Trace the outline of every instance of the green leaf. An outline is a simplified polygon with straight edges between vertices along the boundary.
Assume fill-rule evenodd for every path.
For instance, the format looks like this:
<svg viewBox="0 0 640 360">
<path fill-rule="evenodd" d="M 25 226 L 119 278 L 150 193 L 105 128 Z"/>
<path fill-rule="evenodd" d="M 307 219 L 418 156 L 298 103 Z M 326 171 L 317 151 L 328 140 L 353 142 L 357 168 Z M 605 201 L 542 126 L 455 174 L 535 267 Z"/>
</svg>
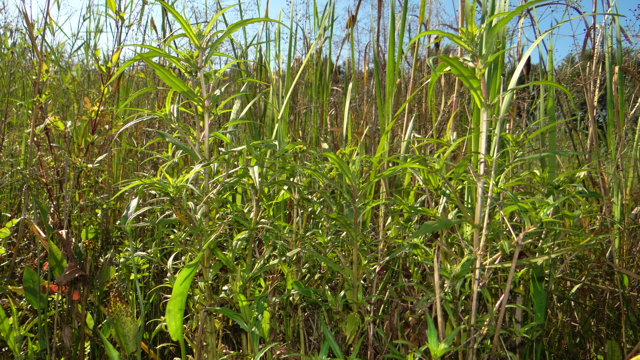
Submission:
<svg viewBox="0 0 640 360">
<path fill-rule="evenodd" d="M 265 310 L 264 309 L 262 316 L 260 331 L 261 331 L 261 336 L 265 339 L 263 340 L 268 341 L 270 329 L 270 323 L 271 315 L 269 311 Z"/>
<path fill-rule="evenodd" d="M 503 13 L 499 13 L 493 16 L 486 21 L 486 23 L 491 22 L 494 18 L 498 17 L 502 17 L 496 24 L 492 26 L 488 33 L 488 37 L 490 41 L 494 41 L 503 27 L 508 26 L 509 22 L 515 17 L 519 15 L 525 10 L 530 7 L 531 7 L 548 0 L 533 0 L 525 3 L 519 6 L 513 10 L 509 12 Z"/>
<path fill-rule="evenodd" d="M 266 346 L 259 351 L 254 358 L 254 360 L 258 360 L 270 349 L 274 346 L 280 344 L 278 343 L 273 343 L 267 346 Z"/>
<path fill-rule="evenodd" d="M 7 318 L 6 314 L 0 305 L 0 334 L 5 341 L 15 354 L 18 354 L 18 348 L 16 343 L 15 334 L 11 326 L 9 317 Z"/>
<path fill-rule="evenodd" d="M 100 275 L 100 281 L 102 285 L 112 279 L 116 272 L 115 266 L 111 265 L 110 267 L 106 265 L 102 267 Z"/>
<path fill-rule="evenodd" d="M 260 171 L 259 166 L 256 165 L 248 167 L 249 173 L 257 189 L 261 189 L 260 184 Z"/>
<path fill-rule="evenodd" d="M 145 53 L 146 54 L 140 54 L 136 57 L 144 61 L 149 67 L 153 69 L 158 77 L 166 84 L 172 89 L 176 91 L 182 95 L 187 99 L 192 101 L 199 105 L 201 102 L 196 93 L 190 88 L 180 79 L 174 75 L 171 71 L 160 65 L 154 61 L 151 56 Z"/>
<path fill-rule="evenodd" d="M 205 29 L 204 33 L 209 33 L 212 28 L 217 23 L 218 18 L 223 15 L 226 11 L 233 7 L 240 5 L 239 3 L 237 4 L 233 4 L 222 9 L 217 12 L 211 19 L 207 25 Z"/>
<path fill-rule="evenodd" d="M 293 281 L 292 284 L 292 288 L 299 293 L 305 297 L 314 298 L 314 295 L 311 289 L 307 288 L 299 281 Z"/>
<path fill-rule="evenodd" d="M 324 153 L 324 155 L 329 158 L 330 161 L 338 168 L 340 172 L 346 179 L 349 185 L 355 185 L 353 173 L 349 167 L 341 158 L 336 155 L 332 153 Z"/>
<path fill-rule="evenodd" d="M 129 202 L 125 209 L 124 213 L 121 217 L 121 225 L 127 225 L 132 218 L 134 213 L 135 213 L 139 199 L 140 198 L 136 197 Z"/>
<path fill-rule="evenodd" d="M 208 63 L 211 57 L 215 54 L 215 50 L 217 50 L 222 43 L 234 33 L 242 28 L 254 23 L 263 22 L 273 22 L 286 27 L 287 26 L 278 21 L 266 18 L 254 18 L 250 19 L 246 19 L 234 22 L 234 23 L 227 27 L 223 34 L 216 38 L 214 42 L 208 47 L 214 51 L 209 51 L 206 58 L 204 62 Z M 226 11 L 229 7 L 222 10 Z"/>
<path fill-rule="evenodd" d="M 118 352 L 115 348 L 108 340 L 103 333 L 99 330 L 98 331 L 98 332 L 103 342 L 107 356 L 110 360 L 120 360 L 121 358 L 120 354 Z"/>
<path fill-rule="evenodd" d="M 438 333 L 432 320 L 430 315 L 425 315 L 428 323 L 428 328 L 426 331 L 427 337 L 427 341 L 428 339 L 427 345 L 431 355 L 434 359 L 438 359 L 438 350 L 439 346 Z"/>
<path fill-rule="evenodd" d="M 244 330 L 248 332 L 250 331 L 248 324 L 246 323 L 241 315 L 230 309 L 226 308 L 215 308 L 212 310 L 214 310 L 226 316 L 230 319 L 234 321 Z"/>
<path fill-rule="evenodd" d="M 155 131 L 160 137 L 169 142 L 175 146 L 179 149 L 191 156 L 191 157 L 196 162 L 200 160 L 200 158 L 196 153 L 196 152 L 173 136 L 165 132 L 159 130 L 155 130 Z"/>
<path fill-rule="evenodd" d="M 236 265 L 221 251 L 216 247 L 215 246 L 212 250 L 212 251 L 221 262 L 232 272 L 236 272 Z"/>
<path fill-rule="evenodd" d="M 440 220 L 434 221 L 429 221 L 423 224 L 417 231 L 412 234 L 410 238 L 414 238 L 418 237 L 452 227 L 454 225 L 459 224 L 465 221 L 462 219 L 444 219 Z"/>
<path fill-rule="evenodd" d="M 113 331 L 112 333 L 127 356 L 137 350 L 137 346 L 139 329 L 138 321 L 137 321 L 129 304 L 121 295 L 118 294 L 111 297 L 108 309 L 108 319 Z"/>
<path fill-rule="evenodd" d="M 174 284 L 170 300 L 168 302 L 166 312 L 166 320 L 168 331 L 173 341 L 183 340 L 183 323 L 187 297 L 189 292 L 190 286 L 198 268 L 202 254 L 201 252 L 200 255 L 192 262 L 188 264 L 180 271 Z"/>
<path fill-rule="evenodd" d="M 606 358 L 609 360 L 620 360 L 624 359 L 622 352 L 620 347 L 614 339 L 608 339 L 606 345 Z"/>
<path fill-rule="evenodd" d="M 458 58 L 441 55 L 437 57 L 442 61 L 442 64 L 446 64 L 449 68 L 451 73 L 461 80 L 470 92 L 479 108 L 485 108 L 485 100 L 482 94 L 480 79 L 476 76 L 474 68 L 471 68 L 466 65 Z M 441 65 L 437 68 L 440 69 Z"/>
<path fill-rule="evenodd" d="M 421 33 L 417 35 L 411 40 L 407 46 L 408 47 L 412 45 L 421 38 L 428 35 L 436 35 L 440 37 L 445 37 L 458 46 L 465 50 L 469 53 L 475 53 L 474 49 L 467 44 L 463 38 L 455 34 L 439 30 L 429 30 Z"/>
<path fill-rule="evenodd" d="M 351 278 L 349 271 L 341 266 L 340 266 L 326 257 L 311 249 L 307 249 L 306 251 L 311 254 L 315 257 L 320 261 L 334 270 L 344 275 L 347 279 Z"/>
<path fill-rule="evenodd" d="M 245 324 L 251 324 L 255 314 L 246 297 L 242 293 L 238 293 L 234 295 L 234 299 L 237 306 L 240 310 L 240 314 Z M 252 301 L 252 305 L 254 304 Z"/>
<path fill-rule="evenodd" d="M 323 319 L 322 322 L 322 326 L 323 332 L 325 336 L 325 341 L 329 343 L 329 345 L 333 351 L 335 356 L 340 359 L 342 359 L 343 355 L 331 332 L 328 329 Z"/>
<path fill-rule="evenodd" d="M 190 23 L 183 17 L 170 5 L 163 1 L 159 0 L 158 1 L 167 12 L 171 14 L 177 22 L 178 22 L 184 33 L 189 39 L 194 46 L 199 47 L 200 44 Z"/>
<path fill-rule="evenodd" d="M 463 327 L 458 327 L 453 331 L 447 335 L 447 336 L 440 345 L 440 347 L 446 349 L 445 352 L 446 352 L 456 349 L 454 348 L 450 348 L 450 347 L 458 333 L 462 328 Z"/>
<path fill-rule="evenodd" d="M 36 309 L 45 310 L 47 306 L 47 297 L 40 292 L 40 285 L 43 281 L 41 279 L 35 271 L 29 267 L 25 267 L 23 275 L 23 284 L 24 288 L 25 296 L 30 305 L 31 305 Z"/>
<path fill-rule="evenodd" d="M 61 251 L 49 238 L 47 241 L 49 246 L 48 255 L 49 264 L 55 278 L 59 277 L 63 273 L 65 268 L 67 264 L 66 260 L 65 260 Z"/>
<path fill-rule="evenodd" d="M 356 314 L 350 313 L 347 318 L 345 329 L 345 333 L 347 337 L 347 343 L 350 344 L 354 341 L 355 338 L 358 333 L 361 323 L 360 317 Z"/>
<path fill-rule="evenodd" d="M 115 0 L 106 0 L 106 5 L 109 10 L 113 13 L 116 14 L 117 10 Z"/>
<path fill-rule="evenodd" d="M 543 85 L 555 88 L 564 92 L 572 102 L 573 100 L 573 96 L 569 90 L 565 87 L 555 82 L 546 80 L 539 80 L 537 81 L 532 81 L 526 84 L 513 87 L 514 90 L 525 88 L 532 86 L 539 86 Z M 567 120 L 571 120 L 572 118 L 556 123 L 551 124 L 552 126 L 558 124 Z"/>
<path fill-rule="evenodd" d="M 85 313 L 87 314 L 85 319 L 87 326 L 90 330 L 92 330 L 95 324 L 95 322 L 90 312 L 88 311 Z M 81 304 L 78 304 L 78 310 L 81 311 Z"/>
<path fill-rule="evenodd" d="M 3 239 L 10 236 L 11 234 L 11 227 L 15 225 L 18 221 L 19 219 L 15 218 L 17 219 L 13 219 L 7 222 L 3 228 L 0 228 L 0 239 Z"/>
<path fill-rule="evenodd" d="M 536 324 L 545 324 L 547 303 L 546 290 L 544 285 L 545 277 L 545 272 L 543 266 L 538 264 L 532 266 L 531 279 L 531 294 L 534 306 L 534 316 Z"/>
<path fill-rule="evenodd" d="M 109 266 L 105 264 L 102 268 L 100 274 L 100 287 L 102 291 L 110 280 L 115 276 L 116 272 L 115 266 Z"/>
</svg>

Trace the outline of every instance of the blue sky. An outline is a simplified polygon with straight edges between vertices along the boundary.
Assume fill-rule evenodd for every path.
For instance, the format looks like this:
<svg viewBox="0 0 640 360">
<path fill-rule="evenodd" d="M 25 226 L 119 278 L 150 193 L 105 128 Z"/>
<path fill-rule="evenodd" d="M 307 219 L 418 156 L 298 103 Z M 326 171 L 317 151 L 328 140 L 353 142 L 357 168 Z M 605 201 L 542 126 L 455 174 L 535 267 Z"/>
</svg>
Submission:
<svg viewBox="0 0 640 360">
<path fill-rule="evenodd" d="M 555 58 L 560 59 L 577 46 L 581 46 L 584 38 L 585 27 L 581 21 L 575 21 L 559 28 L 554 37 L 555 51 Z M 80 17 L 90 0 L 60 0 L 61 14 L 57 17 L 59 21 L 70 19 L 63 27 L 67 31 L 75 27 Z M 617 0 L 619 12 L 627 18 L 622 18 L 622 25 L 628 27 L 631 34 L 640 32 L 638 17 L 640 13 L 640 3 L 636 0 Z M 541 20 L 542 32 L 556 22 L 563 20 L 564 13 L 557 8 L 545 7 L 539 9 L 537 14 Z M 276 19 L 281 9 L 284 14 L 288 14 L 291 2 L 297 0 L 269 0 L 269 16 Z M 459 0 L 441 0 L 437 15 L 441 18 L 452 18 Z M 338 0 L 337 7 L 339 16 L 343 18 L 337 21 L 341 24 L 346 21 L 347 9 L 354 10 L 356 0 Z M 364 0 L 360 10 L 360 22 L 366 21 L 361 26 L 369 26 L 366 22 L 370 19 L 369 10 L 376 1 Z M 45 0 L 26 0 L 27 6 L 36 11 L 44 6 Z M 572 0 L 587 13 L 591 12 L 591 0 Z M 245 9 L 256 10 L 255 1 L 244 2 Z M 260 15 L 264 14 L 267 0 L 260 0 Z M 92 3 L 104 6 L 106 0 L 93 0 Z M 233 4 L 236 0 L 221 0 L 222 4 Z M 526 35 L 529 40 L 533 41 L 533 34 L 530 30 Z M 203 3 L 205 1 L 197 1 L 189 2 L 185 1 L 184 4 Z M 571 12 L 570 17 L 576 16 L 577 12 Z M 326 0 L 318 0 L 319 4 L 324 4 Z M 304 2 L 299 2 L 293 6 L 300 6 Z M 598 12 L 602 12 L 602 8 L 598 8 Z M 56 11 L 51 14 L 56 17 Z M 513 1 L 514 6 L 519 2 Z M 287 22 L 288 15 L 283 21 Z M 599 23 L 603 17 L 599 16 Z M 635 38 L 636 44 L 640 40 Z M 210 4 L 215 2 L 209 0 Z M 572 34 L 576 34 L 575 39 Z M 139 2 L 142 0 L 133 0 Z M 414 2 L 418 0 L 409 0 Z"/>
</svg>

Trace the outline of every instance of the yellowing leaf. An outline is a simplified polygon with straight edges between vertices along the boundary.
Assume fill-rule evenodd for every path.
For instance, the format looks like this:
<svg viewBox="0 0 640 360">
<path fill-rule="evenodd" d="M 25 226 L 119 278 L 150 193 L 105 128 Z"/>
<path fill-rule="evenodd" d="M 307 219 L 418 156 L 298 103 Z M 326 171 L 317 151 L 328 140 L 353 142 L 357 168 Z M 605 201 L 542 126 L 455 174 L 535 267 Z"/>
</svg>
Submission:
<svg viewBox="0 0 640 360">
<path fill-rule="evenodd" d="M 107 0 L 106 3 L 108 9 L 115 14 L 117 10 L 115 0 Z"/>
</svg>

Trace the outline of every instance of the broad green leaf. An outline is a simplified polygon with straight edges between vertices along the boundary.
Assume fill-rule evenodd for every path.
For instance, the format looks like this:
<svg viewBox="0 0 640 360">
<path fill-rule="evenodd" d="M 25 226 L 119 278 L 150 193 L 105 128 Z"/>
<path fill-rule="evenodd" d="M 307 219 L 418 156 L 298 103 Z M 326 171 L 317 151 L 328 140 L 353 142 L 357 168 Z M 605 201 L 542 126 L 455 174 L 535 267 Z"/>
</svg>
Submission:
<svg viewBox="0 0 640 360">
<path fill-rule="evenodd" d="M 120 58 L 120 54 L 121 54 L 123 48 L 121 47 L 122 48 L 118 48 L 112 55 L 110 63 L 111 66 L 116 65 Z"/>
<path fill-rule="evenodd" d="M 183 339 L 183 323 L 187 297 L 189 292 L 190 286 L 193 279 L 199 266 L 202 253 L 200 255 L 192 262 L 188 264 L 180 271 L 174 284 L 170 300 L 168 302 L 166 312 L 166 322 L 169 333 L 173 341 L 178 341 Z"/>
<path fill-rule="evenodd" d="M 55 278 L 59 277 L 63 273 L 65 268 L 67 264 L 66 260 L 65 260 L 61 251 L 50 239 L 47 240 L 49 248 L 48 255 L 49 264 Z"/>
<path fill-rule="evenodd" d="M 7 317 L 1 305 L 0 308 L 0 334 L 9 347 L 14 353 L 14 355 L 19 353 L 18 348 L 16 343 L 15 334 L 12 328 L 10 318 Z"/>
<path fill-rule="evenodd" d="M 270 326 L 271 315 L 269 311 L 265 310 L 264 309 L 262 316 L 260 331 L 261 331 L 261 336 L 263 337 L 266 342 L 269 338 Z"/>
<path fill-rule="evenodd" d="M 606 359 L 611 360 L 623 360 L 624 358 L 620 347 L 617 342 L 613 339 L 609 339 L 606 343 Z"/>
<path fill-rule="evenodd" d="M 10 321 L 9 323 L 9 318 L 7 318 L 6 314 L 1 306 L 0 307 L 0 334 L 5 341 L 6 341 L 11 330 Z"/>
<path fill-rule="evenodd" d="M 106 264 L 101 268 L 100 275 L 100 287 L 103 291 L 109 281 L 114 277 L 116 273 L 116 267 L 112 265 L 110 266 Z"/>
<path fill-rule="evenodd" d="M 81 237 L 82 241 L 86 241 L 92 239 L 93 239 L 97 232 L 96 228 L 95 228 L 92 226 L 87 226 L 81 230 Z"/>
<path fill-rule="evenodd" d="M 89 311 L 87 311 L 86 314 L 87 314 L 85 319 L 87 326 L 90 329 L 88 330 L 93 330 L 93 328 L 95 324 L 93 317 Z M 78 309 L 81 313 L 81 304 L 78 304 Z"/>
<path fill-rule="evenodd" d="M 13 219 L 7 222 L 4 227 L 0 228 L 0 239 L 3 239 L 9 237 L 11 234 L 11 227 L 17 223 L 19 219 L 15 218 L 17 219 Z"/>
<path fill-rule="evenodd" d="M 108 318 L 114 336 L 126 355 L 133 353 L 137 348 L 137 344 L 139 329 L 138 321 L 137 321 L 129 304 L 121 295 L 116 295 L 111 297 L 108 309 Z"/>
<path fill-rule="evenodd" d="M 350 313 L 347 317 L 346 321 L 345 332 L 347 339 L 347 343 L 350 344 L 354 341 L 357 334 L 360 328 L 361 320 L 358 314 Z"/>
<path fill-rule="evenodd" d="M 23 284 L 25 296 L 28 302 L 36 309 L 45 310 L 47 306 L 47 296 L 40 292 L 40 287 L 42 280 L 34 270 L 27 266 L 24 271 L 23 276 Z"/>
<path fill-rule="evenodd" d="M 242 293 L 238 293 L 234 295 L 235 304 L 236 303 L 240 310 L 240 313 L 243 319 L 245 324 L 251 324 L 255 314 L 248 301 L 246 297 Z"/>
<path fill-rule="evenodd" d="M 117 11 L 116 6 L 115 0 L 106 0 L 106 4 L 108 9 L 114 14 L 116 14 Z"/>
</svg>

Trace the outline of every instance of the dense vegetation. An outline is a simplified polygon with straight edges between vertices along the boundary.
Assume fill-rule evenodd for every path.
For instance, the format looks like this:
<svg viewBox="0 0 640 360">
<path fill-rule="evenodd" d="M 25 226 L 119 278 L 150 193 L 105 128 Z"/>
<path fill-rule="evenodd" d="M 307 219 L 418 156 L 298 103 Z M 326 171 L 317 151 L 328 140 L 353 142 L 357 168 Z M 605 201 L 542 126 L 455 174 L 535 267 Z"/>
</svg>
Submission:
<svg viewBox="0 0 640 360">
<path fill-rule="evenodd" d="M 460 1 L 454 24 L 438 20 L 443 4 L 436 1 L 353 3 L 347 16 L 335 2 L 291 5 L 278 19 L 267 19 L 264 4 L 237 4 L 223 9 L 219 2 L 188 9 L 177 3 L 113 0 L 81 9 L 72 26 L 54 15 L 59 3 L 47 0 L 40 8 L 6 2 L 0 14 L 0 276 L 0 357 L 20 359 L 220 359 L 224 358 L 511 359 L 628 359 L 640 353 L 639 236 L 640 82 L 639 36 L 609 1 L 593 2 L 593 8 L 540 0 L 510 5 L 508 0 Z M 557 30 L 575 29 L 576 50 L 562 59 L 553 59 Z M 553 7 L 554 21 L 541 17 Z"/>
</svg>

